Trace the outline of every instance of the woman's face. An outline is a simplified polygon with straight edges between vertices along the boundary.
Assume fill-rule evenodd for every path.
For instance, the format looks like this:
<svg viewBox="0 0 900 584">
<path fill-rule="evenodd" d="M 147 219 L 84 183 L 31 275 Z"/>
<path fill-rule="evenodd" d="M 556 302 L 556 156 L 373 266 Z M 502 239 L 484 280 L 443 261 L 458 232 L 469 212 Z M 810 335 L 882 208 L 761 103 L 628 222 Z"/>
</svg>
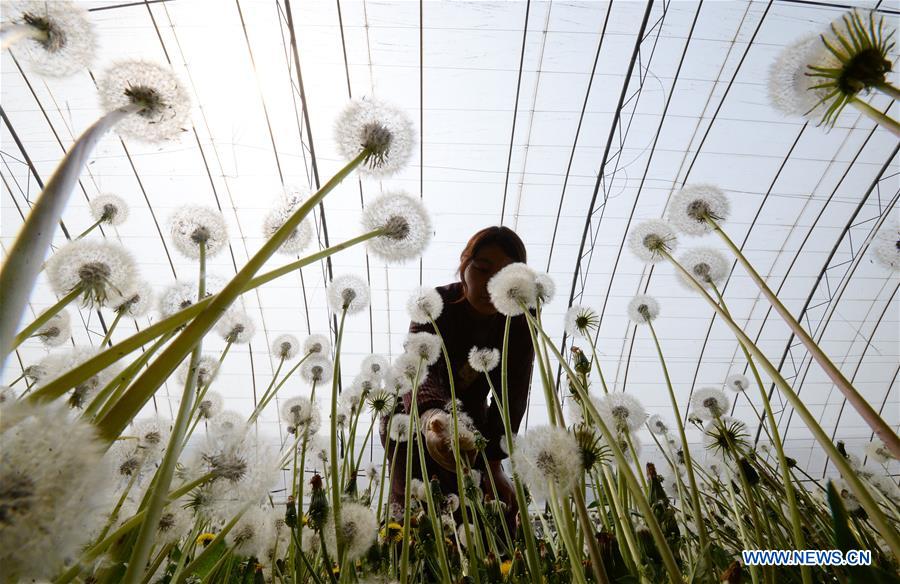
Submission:
<svg viewBox="0 0 900 584">
<path fill-rule="evenodd" d="M 497 244 L 490 244 L 480 249 L 469 264 L 463 275 L 463 279 L 466 285 L 466 299 L 473 308 L 481 314 L 490 315 L 496 314 L 497 310 L 491 302 L 487 289 L 487 282 L 501 269 L 513 262 Z"/>
</svg>

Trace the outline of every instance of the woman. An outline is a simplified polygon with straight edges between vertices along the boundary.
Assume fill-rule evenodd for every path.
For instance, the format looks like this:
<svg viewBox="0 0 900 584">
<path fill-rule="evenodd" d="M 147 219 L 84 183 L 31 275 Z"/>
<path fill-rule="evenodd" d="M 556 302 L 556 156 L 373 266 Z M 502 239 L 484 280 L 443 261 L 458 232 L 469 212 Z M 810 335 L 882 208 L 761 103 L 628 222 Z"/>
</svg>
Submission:
<svg viewBox="0 0 900 584">
<path fill-rule="evenodd" d="M 488 442 L 485 451 L 487 466 L 481 456 L 473 457 L 472 466 L 482 471 L 482 490 L 490 495 L 493 491 L 486 471 L 490 473 L 500 498 L 506 505 L 509 519 L 514 517 L 517 509 L 514 487 L 502 468 L 501 461 L 507 456 L 501 446 L 504 434 L 500 405 L 491 399 L 489 405 L 490 388 L 484 374 L 475 372 L 469 365 L 468 355 L 472 347 L 502 349 L 506 318 L 497 312 L 487 291 L 487 282 L 500 270 L 511 263 L 526 262 L 526 250 L 519 236 L 507 227 L 489 227 L 474 234 L 461 254 L 458 272 L 460 281 L 436 288 L 444 302 L 444 309 L 436 322 L 447 348 L 453 373 L 455 391 L 463 412 L 471 417 L 475 427 Z M 454 458 L 451 445 L 452 419 L 448 413 L 451 394 L 446 363 L 441 359 L 429 369 L 416 394 L 421 427 L 427 450 L 426 461 L 427 477 L 438 477 L 443 493 L 457 492 Z M 525 316 L 511 318 L 507 367 L 510 422 L 516 432 L 526 408 L 534 355 Z M 405 443 L 388 445 L 395 467 L 391 469 L 390 499 L 392 515 L 402 514 L 405 486 Z M 501 390 L 501 367 L 497 366 L 489 375 L 498 395 Z M 434 326 L 412 323 L 409 332 L 434 332 Z M 422 479 L 418 455 L 414 453 L 413 477 Z M 401 406 L 405 414 L 410 412 L 412 395 L 407 393 Z M 385 444 L 385 420 L 382 420 L 381 437 Z M 461 448 L 472 448 L 469 440 Z M 395 445 L 398 449 L 397 456 L 392 456 Z"/>
</svg>

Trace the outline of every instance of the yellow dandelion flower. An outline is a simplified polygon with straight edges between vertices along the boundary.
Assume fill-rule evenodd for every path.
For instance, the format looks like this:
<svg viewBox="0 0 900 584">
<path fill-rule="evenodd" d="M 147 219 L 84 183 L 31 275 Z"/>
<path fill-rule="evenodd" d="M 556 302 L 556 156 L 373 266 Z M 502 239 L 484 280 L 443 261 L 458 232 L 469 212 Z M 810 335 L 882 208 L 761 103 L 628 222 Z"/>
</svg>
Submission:
<svg viewBox="0 0 900 584">
<path fill-rule="evenodd" d="M 381 541 L 398 543 L 402 541 L 403 531 L 403 527 L 399 523 L 393 522 L 389 522 L 380 532 Z"/>
<path fill-rule="evenodd" d="M 210 544 L 215 538 L 217 534 L 206 532 L 202 533 L 197 537 L 196 542 L 197 545 L 202 545 L 204 548 Z"/>
<path fill-rule="evenodd" d="M 512 564 L 512 560 L 504 560 L 500 565 L 500 572 L 504 579 L 508 577 Z"/>
</svg>

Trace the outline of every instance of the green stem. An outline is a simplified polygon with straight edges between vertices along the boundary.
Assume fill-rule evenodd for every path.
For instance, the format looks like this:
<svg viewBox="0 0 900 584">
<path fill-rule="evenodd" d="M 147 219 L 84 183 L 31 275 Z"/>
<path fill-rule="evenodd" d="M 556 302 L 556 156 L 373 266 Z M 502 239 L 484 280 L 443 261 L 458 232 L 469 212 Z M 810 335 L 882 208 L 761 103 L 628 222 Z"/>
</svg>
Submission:
<svg viewBox="0 0 900 584">
<path fill-rule="evenodd" d="M 891 84 L 887 82 L 884 82 L 879 84 L 875 85 L 875 88 L 889 96 L 894 100 L 900 100 L 900 89 Z"/>
<path fill-rule="evenodd" d="M 14 350 L 30 337 L 42 326 L 65 307 L 79 296 L 82 292 L 81 287 L 75 287 L 56 303 L 46 310 L 30 324 L 17 334 L 13 342 L 12 350 Z"/>
<path fill-rule="evenodd" d="M 671 405 L 677 425 L 688 476 L 691 504 L 698 534 L 700 547 L 703 552 L 707 569 L 712 569 L 713 565 L 710 555 L 708 536 L 700 505 L 699 492 L 693 467 L 693 461 L 685 431 L 681 413 L 658 337 L 651 321 L 647 319 L 647 324 L 655 344 L 668 390 Z"/>
<path fill-rule="evenodd" d="M 281 356 L 277 367 L 270 382 L 265 391 L 262 397 L 252 413 L 248 420 L 248 424 L 254 423 L 258 416 L 262 411 L 268 402 L 269 393 L 272 389 L 277 379 L 285 360 L 284 356 Z"/>
<path fill-rule="evenodd" d="M 192 319 L 210 305 L 217 295 L 209 296 L 182 310 L 148 327 L 88 360 L 37 390 L 29 398 L 34 402 L 54 400 L 66 392 L 145 344 L 160 336 L 174 331 Z M 244 292 L 252 290 L 289 273 L 382 234 L 384 230 L 375 230 L 320 251 L 254 278 L 245 288 Z"/>
<path fill-rule="evenodd" d="M 250 506 L 249 502 L 218 532 L 212 542 L 210 542 L 204 550 L 186 566 L 175 582 L 177 584 L 184 582 L 185 578 L 189 575 L 209 557 L 216 548 L 219 542 L 223 541 L 226 536 L 237 523 Z"/>
<path fill-rule="evenodd" d="M 123 581 L 127 584 L 139 584 L 148 560 L 158 526 L 158 522 L 166 502 L 166 495 L 174 473 L 191 415 L 194 397 L 194 385 L 197 378 L 196 369 L 200 360 L 202 349 L 202 338 L 194 345 L 190 360 L 188 374 L 185 382 L 181 401 L 165 455 L 156 473 L 156 482 L 146 508 L 146 519 L 142 525 L 132 552 Z M 199 271 L 198 298 L 204 298 L 206 287 L 206 245 L 203 241 L 199 245 Z"/>
<path fill-rule="evenodd" d="M 116 328 L 120 321 L 124 313 L 124 310 L 116 311 L 116 315 L 107 332 L 99 346 L 103 347 L 107 345 L 112 346 L 111 342 L 111 338 L 112 334 Z"/>
<path fill-rule="evenodd" d="M 334 524 L 336 528 L 341 525 L 341 511 L 340 507 L 341 495 L 341 481 L 338 471 L 337 459 L 339 454 L 337 443 L 337 411 L 338 389 L 340 378 L 340 351 L 345 319 L 347 311 L 345 306 L 341 312 L 339 325 L 335 345 L 335 358 L 332 379 L 330 434 L 330 441 L 331 455 L 329 460 L 331 471 L 332 502 L 334 518 Z M 336 537 L 338 566 L 343 556 L 344 545 L 341 537 Z"/>
<path fill-rule="evenodd" d="M 900 534 L 889 524 L 868 490 L 861 482 L 857 474 L 838 450 L 799 397 L 784 379 L 778 370 L 736 323 L 715 301 L 684 267 L 679 264 L 667 251 L 662 250 L 661 254 L 674 266 L 706 301 L 733 332 L 740 343 L 746 346 L 797 412 L 846 481 L 888 544 L 895 556 L 900 556 Z"/>
<path fill-rule="evenodd" d="M 767 420 L 771 429 L 771 438 L 776 450 L 788 505 L 790 511 L 792 530 L 795 548 L 799 550 L 806 549 L 806 544 L 803 532 L 793 484 L 793 480 L 781 440 L 777 422 L 757 367 L 747 348 L 743 343 L 739 343 L 759 389 Z M 724 312 L 730 317 L 730 313 L 721 294 L 714 283 L 710 281 L 711 288 Z M 800 568 L 803 584 L 812 584 L 812 576 L 810 567 L 805 565 Z"/>
<path fill-rule="evenodd" d="M 900 138 L 900 125 L 897 121 L 871 106 L 856 96 L 850 98 L 849 104 L 854 107 L 863 114 L 896 136 Z"/>
<path fill-rule="evenodd" d="M 248 285 L 256 273 L 292 234 L 305 217 L 349 174 L 371 154 L 364 150 L 342 169 L 325 185 L 294 212 L 214 299 L 172 342 L 149 368 L 141 375 L 109 414 L 97 423 L 100 437 L 108 442 L 114 439 L 150 398 L 203 336 L 210 330 Z"/>
<path fill-rule="evenodd" d="M 106 219 L 102 217 L 86 229 L 79 235 L 77 236 L 76 241 L 84 238 L 100 225 L 100 224 Z"/>
</svg>

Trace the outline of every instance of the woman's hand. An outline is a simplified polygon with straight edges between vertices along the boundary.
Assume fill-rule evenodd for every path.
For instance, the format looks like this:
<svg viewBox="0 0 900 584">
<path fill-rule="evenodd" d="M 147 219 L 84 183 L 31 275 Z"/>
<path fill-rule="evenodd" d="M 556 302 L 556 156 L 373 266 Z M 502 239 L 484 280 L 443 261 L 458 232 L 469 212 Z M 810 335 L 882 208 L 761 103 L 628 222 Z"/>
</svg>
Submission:
<svg viewBox="0 0 900 584">
<path fill-rule="evenodd" d="M 505 519 L 509 530 L 511 534 L 515 534 L 517 526 L 516 521 L 518 510 L 515 488 L 508 476 L 505 473 L 499 460 L 488 461 L 488 472 L 490 472 L 499 498 L 506 506 Z M 484 492 L 491 492 L 488 484 L 488 489 Z"/>
<path fill-rule="evenodd" d="M 427 452 L 442 468 L 452 472 L 456 471 L 455 459 L 453 454 L 452 437 L 453 425 L 452 418 L 445 412 L 438 410 L 430 410 L 423 415 L 423 430 Z M 469 431 L 463 428 L 459 428 L 459 447 L 461 456 L 466 457 L 470 463 L 476 454 L 474 435 Z"/>
</svg>

